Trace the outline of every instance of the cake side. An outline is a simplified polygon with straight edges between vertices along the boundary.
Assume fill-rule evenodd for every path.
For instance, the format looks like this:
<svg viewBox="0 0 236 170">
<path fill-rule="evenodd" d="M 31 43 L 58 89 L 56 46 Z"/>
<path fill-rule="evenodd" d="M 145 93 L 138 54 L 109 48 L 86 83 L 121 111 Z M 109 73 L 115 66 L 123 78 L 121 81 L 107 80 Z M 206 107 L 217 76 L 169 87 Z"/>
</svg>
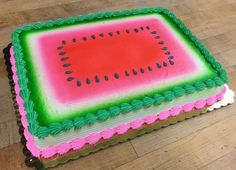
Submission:
<svg viewBox="0 0 236 170">
<path fill-rule="evenodd" d="M 140 119 L 139 118 L 135 119 L 135 118 L 131 119 L 132 121 L 125 123 L 124 122 L 115 127 L 106 128 L 100 132 L 95 125 L 95 129 L 99 131 L 93 133 L 88 131 L 86 136 L 82 137 L 75 136 L 81 133 L 81 129 L 78 130 L 71 134 L 65 133 L 64 134 L 60 133 L 59 136 L 50 136 L 43 139 L 38 139 L 31 135 L 28 128 L 29 123 L 28 122 L 26 113 L 22 104 L 22 100 L 19 94 L 19 87 L 16 74 L 17 70 L 15 66 L 15 62 L 14 57 L 11 57 L 12 70 L 13 74 L 13 79 L 15 83 L 16 100 L 19 106 L 19 111 L 21 115 L 21 121 L 24 128 L 24 135 L 27 140 L 26 146 L 31 152 L 34 156 L 39 157 L 43 157 L 48 158 L 56 154 L 63 154 L 67 153 L 71 149 L 75 150 L 79 150 L 88 144 L 93 145 L 97 143 L 101 140 L 107 140 L 115 135 L 121 135 L 126 133 L 130 129 L 137 129 L 141 127 L 141 126 L 150 125 L 158 121 L 165 120 L 171 117 L 174 117 L 178 115 L 182 112 L 186 113 L 191 111 L 195 109 L 200 109 L 206 106 L 211 106 L 216 102 L 222 100 L 225 92 L 226 92 L 226 87 L 222 88 L 224 89 L 219 88 L 218 91 L 213 91 L 210 93 L 215 94 L 208 97 L 202 98 L 203 94 L 199 95 L 198 100 L 194 100 L 194 98 L 192 102 L 185 103 L 182 105 L 176 105 L 175 106 L 176 102 L 173 107 L 167 106 L 166 109 L 169 108 L 168 110 L 163 110 L 159 112 L 153 108 L 153 113 L 146 110 L 148 114 L 147 116 Z M 68 135 L 74 138 L 68 139 L 64 139 L 66 135 Z"/>
<path fill-rule="evenodd" d="M 84 122 L 95 121 L 98 117 L 98 120 L 105 121 L 112 114 L 117 114 L 117 109 L 119 113 L 121 108 L 116 106 L 114 112 L 114 106 L 113 109 L 103 110 L 94 114 L 94 113 L 88 118 L 83 119 L 80 117 L 76 119 L 72 120 L 63 121 L 62 123 L 57 123 L 59 122 L 53 124 L 48 127 L 41 127 L 37 121 L 37 114 L 34 110 L 34 105 L 30 98 L 28 89 L 27 84 L 28 84 L 27 79 L 24 79 L 26 74 L 24 66 L 24 62 L 25 61 L 21 60 L 23 56 L 21 48 L 19 45 L 19 29 L 14 34 L 13 39 L 13 43 L 15 52 L 16 62 L 17 69 L 19 70 L 17 73 L 19 77 L 19 85 L 21 90 L 20 94 L 24 101 L 24 105 L 27 112 L 27 118 L 29 121 L 29 128 L 31 133 L 39 137 L 45 137 L 50 134 L 56 134 L 63 130 L 67 130 L 75 126 L 80 127 Z M 141 100 L 135 100 L 130 104 L 126 102 L 126 107 L 123 107 L 129 111 L 130 111 L 135 107 L 139 109 L 146 105 L 144 103 L 153 104 L 156 98 L 158 102 L 165 100 L 163 99 L 169 100 L 182 95 L 187 92 L 193 93 L 194 90 L 202 90 L 206 87 L 220 86 L 227 81 L 225 72 L 209 53 L 199 42 L 191 33 L 190 31 L 186 31 L 186 27 L 182 23 L 182 22 L 175 18 L 175 16 L 169 12 L 160 8 L 156 9 L 149 9 L 149 12 L 163 13 L 169 17 L 172 18 L 175 23 L 179 24 L 180 28 L 185 31 L 184 33 L 190 38 L 200 50 L 203 54 L 205 58 L 211 65 L 215 70 L 217 72 L 216 76 L 212 79 L 208 79 L 201 82 L 194 83 L 194 86 L 191 85 L 189 86 L 180 87 L 173 89 L 167 93 L 166 92 L 160 95 L 159 97 L 155 98 L 147 96 Z M 29 26 L 24 28 L 26 31 L 32 28 Z M 142 13 L 147 10 L 144 9 L 139 11 L 138 13 Z M 53 26 L 53 22 L 49 22 L 48 26 Z M 71 21 L 75 22 L 76 19 L 70 19 L 70 23 Z M 37 27 L 41 27 L 41 24 L 37 24 Z M 63 23 L 64 25 L 64 21 L 60 20 Z"/>
<path fill-rule="evenodd" d="M 50 167 L 52 167 L 65 162 L 71 159 L 75 159 L 81 156 L 84 156 L 92 152 L 94 152 L 112 145 L 114 145 L 120 142 L 123 142 L 129 139 L 131 139 L 138 135 L 149 132 L 154 129 L 169 125 L 181 120 L 181 121 L 187 118 L 198 115 L 199 113 L 203 113 L 206 111 L 199 111 L 201 110 L 205 110 L 203 109 L 208 108 L 207 110 L 211 111 L 215 108 L 219 108 L 233 102 L 233 92 L 227 88 L 226 92 L 224 95 L 223 100 L 220 101 L 216 103 L 209 107 L 208 106 L 204 108 L 199 110 L 182 113 L 173 117 L 172 116 L 167 119 L 163 121 L 157 121 L 156 123 L 150 124 L 151 129 L 150 127 L 146 128 L 148 126 L 144 125 L 139 128 L 134 130 L 131 129 L 127 131 L 127 133 L 120 135 L 116 135 L 108 140 L 104 140 L 104 138 L 94 145 L 94 144 L 90 145 L 86 145 L 86 147 L 84 147 L 78 150 L 71 150 L 66 153 L 61 155 L 58 151 L 57 154 L 58 155 L 50 156 L 50 152 L 44 151 L 45 157 L 47 157 L 46 159 L 42 157 L 40 159 L 40 164 L 37 159 L 31 156 L 31 155 L 28 150 L 27 152 L 26 145 L 25 147 L 27 141 L 26 141 L 23 136 L 22 141 L 22 145 L 23 143 L 24 147 L 23 151 L 26 156 L 26 160 L 25 161 L 28 166 L 31 166 L 42 167 L 42 163 L 45 168 Z M 22 135 L 23 135 L 24 129 L 20 128 L 22 129 L 18 132 Z M 10 55 L 9 52 L 4 51 L 5 55 Z M 60 150 L 55 148 L 55 149 L 57 149 L 52 152 Z M 212 99 L 207 102 L 214 101 Z M 12 81 L 12 78 L 9 79 Z M 66 147 L 66 145 L 63 146 Z"/>
</svg>

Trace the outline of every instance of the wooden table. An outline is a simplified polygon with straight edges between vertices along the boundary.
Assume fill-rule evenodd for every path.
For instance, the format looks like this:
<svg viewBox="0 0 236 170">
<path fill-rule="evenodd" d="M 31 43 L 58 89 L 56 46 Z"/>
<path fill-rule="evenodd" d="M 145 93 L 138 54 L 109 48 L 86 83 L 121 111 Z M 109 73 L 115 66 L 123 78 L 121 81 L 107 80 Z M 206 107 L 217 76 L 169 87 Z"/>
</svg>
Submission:
<svg viewBox="0 0 236 170">
<path fill-rule="evenodd" d="M 61 166 L 54 169 L 114 169 L 118 170 L 127 169 L 208 169 L 236 169 L 236 103 L 222 109 L 212 112 L 206 114 L 151 133 L 135 139 L 88 156 Z M 151 7 L 162 6 L 171 10 L 186 23 L 186 24 L 216 57 L 228 71 L 231 80 L 230 86 L 235 92 L 236 86 L 236 0 L 164 0 L 102 0 L 98 1 L 78 0 L 0 0 L 0 49 L 3 49 L 10 41 L 11 33 L 15 27 L 27 23 L 77 15 L 105 10 L 109 10 L 133 8 L 137 8 L 146 6 Z M 3 54 L 0 57 L 0 169 L 28 169 L 24 164 L 24 156 L 22 153 L 22 147 L 19 141 L 18 129 L 15 118 L 13 104 L 4 63 Z"/>
</svg>

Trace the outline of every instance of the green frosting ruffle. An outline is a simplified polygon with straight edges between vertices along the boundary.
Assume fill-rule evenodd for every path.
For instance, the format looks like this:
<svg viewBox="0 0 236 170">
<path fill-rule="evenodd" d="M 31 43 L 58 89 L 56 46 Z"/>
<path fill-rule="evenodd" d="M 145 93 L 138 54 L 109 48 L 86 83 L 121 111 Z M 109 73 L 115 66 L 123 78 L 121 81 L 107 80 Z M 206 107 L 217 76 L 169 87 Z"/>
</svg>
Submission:
<svg viewBox="0 0 236 170">
<path fill-rule="evenodd" d="M 166 91 L 165 93 L 164 91 L 164 96 L 166 101 L 172 101 L 174 98 L 175 97 L 173 92 L 171 91 Z"/>
<path fill-rule="evenodd" d="M 142 108 L 143 104 L 144 103 L 140 100 L 134 100 L 131 102 L 133 110 L 137 110 Z"/>
<path fill-rule="evenodd" d="M 74 123 L 72 124 L 74 124 L 74 128 L 77 129 L 79 129 L 86 124 L 86 122 L 84 118 L 82 117 L 78 117 L 74 119 Z"/>
<path fill-rule="evenodd" d="M 184 95 L 185 93 L 185 92 L 184 88 L 180 87 L 174 87 L 173 90 L 174 94 L 176 97 L 180 97 Z"/>
<path fill-rule="evenodd" d="M 64 131 L 67 131 L 71 129 L 72 127 L 73 129 L 74 124 L 73 126 L 73 121 L 69 120 L 66 120 L 62 122 L 62 127 Z"/>
<path fill-rule="evenodd" d="M 155 94 L 154 97 L 154 104 L 156 105 L 160 105 L 163 101 L 164 103 L 165 97 L 159 94 Z"/>
<path fill-rule="evenodd" d="M 130 104 L 126 103 L 122 103 L 120 107 L 122 112 L 125 113 L 130 112 L 132 110 L 132 106 Z"/>
<path fill-rule="evenodd" d="M 56 135 L 63 130 L 63 128 L 62 124 L 58 123 L 52 123 L 50 126 L 49 131 L 50 129 L 50 134 L 55 135 Z"/>
<path fill-rule="evenodd" d="M 41 138 L 46 138 L 44 137 L 48 136 L 49 132 L 47 127 L 39 127 L 38 131 L 37 132 L 38 137 Z"/>
<path fill-rule="evenodd" d="M 143 106 L 145 107 L 149 107 L 153 105 L 154 103 L 154 99 L 150 97 L 144 97 L 143 100 Z"/>
<path fill-rule="evenodd" d="M 118 116 L 120 114 L 121 110 L 120 108 L 116 106 L 111 106 L 113 107 L 109 107 L 111 108 L 109 110 L 110 114 L 111 117 Z"/>
<path fill-rule="evenodd" d="M 184 88 L 187 94 L 191 94 L 195 92 L 196 91 L 194 86 L 190 84 L 188 84 L 184 86 Z"/>
<path fill-rule="evenodd" d="M 107 120 L 109 117 L 109 112 L 105 110 L 99 110 L 96 115 L 98 120 L 103 121 Z"/>
<path fill-rule="evenodd" d="M 86 123 L 90 125 L 95 123 L 95 122 L 97 118 L 94 114 L 90 113 L 86 115 L 85 118 Z"/>
<path fill-rule="evenodd" d="M 201 81 L 199 81 L 194 84 L 196 85 L 194 85 L 197 91 L 201 91 L 205 89 L 206 87 L 205 83 Z"/>
</svg>

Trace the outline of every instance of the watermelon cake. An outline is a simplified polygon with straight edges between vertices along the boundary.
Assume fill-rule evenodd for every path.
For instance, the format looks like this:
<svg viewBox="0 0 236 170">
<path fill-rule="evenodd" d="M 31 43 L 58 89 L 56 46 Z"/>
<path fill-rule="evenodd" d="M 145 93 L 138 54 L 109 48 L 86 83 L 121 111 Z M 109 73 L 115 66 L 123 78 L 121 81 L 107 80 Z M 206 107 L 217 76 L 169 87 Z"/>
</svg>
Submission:
<svg viewBox="0 0 236 170">
<path fill-rule="evenodd" d="M 5 56 L 9 58 L 11 66 L 10 74 L 13 81 L 15 99 L 18 109 L 22 138 L 22 142 L 25 146 L 24 152 L 27 156 L 26 164 L 42 168 L 52 167 L 70 160 L 127 140 L 151 131 L 226 105 L 233 102 L 233 93 L 226 84 L 228 82 L 227 73 L 204 46 L 174 14 L 164 8 L 146 8 L 130 10 L 98 13 L 79 16 L 74 18 L 58 19 L 54 21 L 40 22 L 17 28 L 12 35 L 12 44 L 4 50 Z"/>
</svg>

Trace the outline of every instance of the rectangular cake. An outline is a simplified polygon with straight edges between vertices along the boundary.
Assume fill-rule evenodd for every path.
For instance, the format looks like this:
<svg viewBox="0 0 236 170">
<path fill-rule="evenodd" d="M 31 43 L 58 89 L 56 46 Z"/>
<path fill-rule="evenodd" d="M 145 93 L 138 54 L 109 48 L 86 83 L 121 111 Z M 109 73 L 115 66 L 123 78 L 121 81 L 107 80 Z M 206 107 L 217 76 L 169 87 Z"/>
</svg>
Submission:
<svg viewBox="0 0 236 170">
<path fill-rule="evenodd" d="M 226 84 L 228 80 L 226 72 L 199 40 L 186 27 L 183 22 L 168 10 L 161 8 L 145 8 L 139 9 L 89 14 L 73 18 L 59 19 L 53 21 L 39 22 L 18 28 L 12 33 L 12 43 L 4 50 L 5 56 L 9 58 L 11 70 L 9 70 L 10 77 L 13 81 L 14 98 L 18 107 L 22 142 L 25 146 L 24 151 L 27 157 L 26 164 L 42 168 L 52 167 L 70 160 L 127 140 L 151 131 L 226 105 L 233 102 L 233 93 Z"/>
</svg>

